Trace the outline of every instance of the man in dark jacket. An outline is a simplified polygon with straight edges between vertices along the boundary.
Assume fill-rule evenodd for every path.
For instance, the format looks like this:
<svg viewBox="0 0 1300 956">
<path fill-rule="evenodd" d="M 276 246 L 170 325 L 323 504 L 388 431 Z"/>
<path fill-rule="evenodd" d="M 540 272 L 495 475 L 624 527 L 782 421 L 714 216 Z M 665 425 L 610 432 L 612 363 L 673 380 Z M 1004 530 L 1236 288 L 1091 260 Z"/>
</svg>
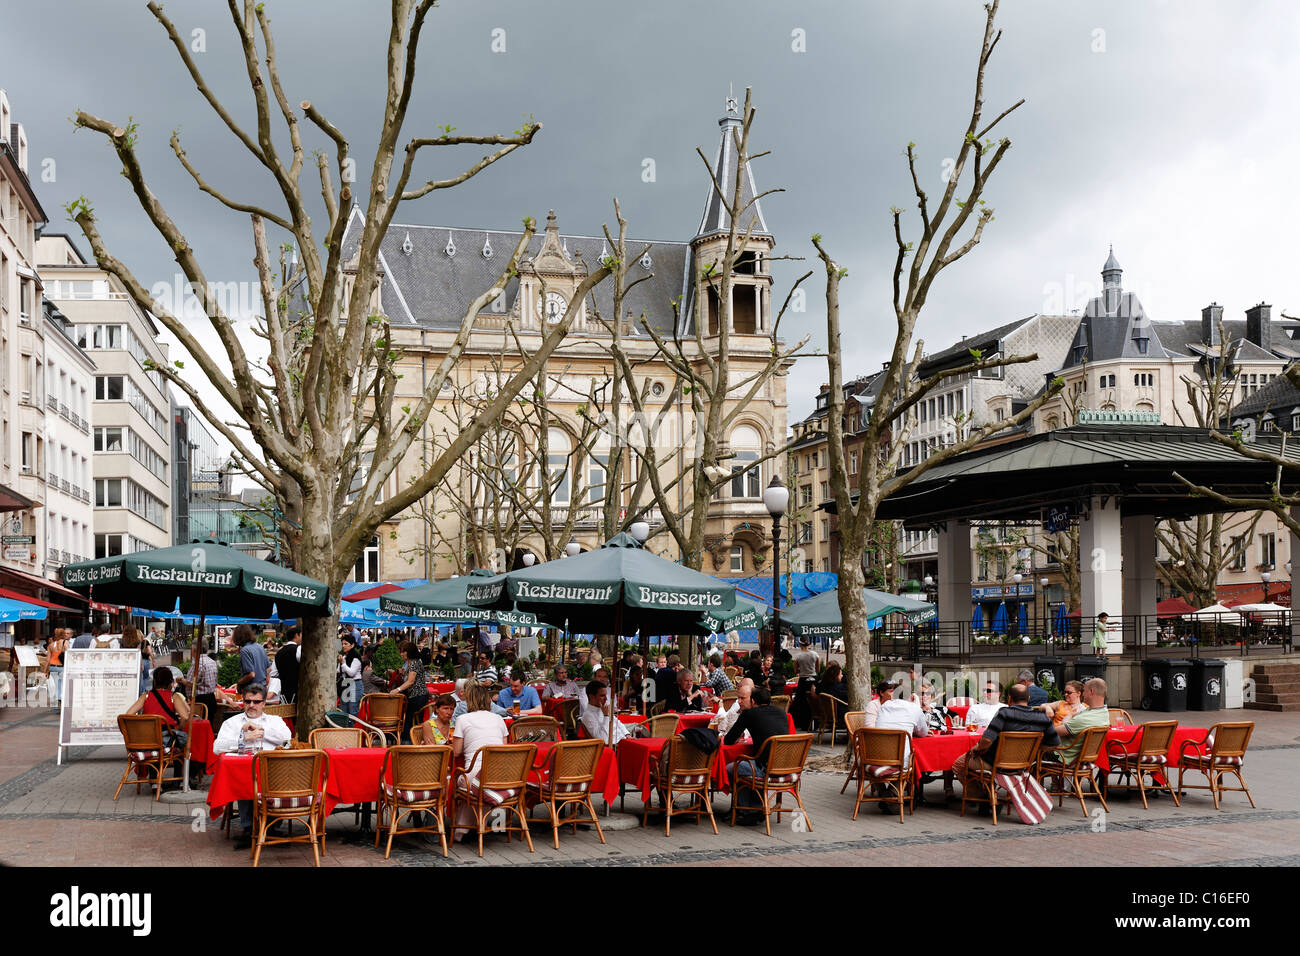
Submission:
<svg viewBox="0 0 1300 956">
<path fill-rule="evenodd" d="M 1060 739 L 1051 719 L 1044 712 L 1029 705 L 1029 689 L 1023 684 L 1015 684 L 1008 691 L 1009 705 L 1000 709 L 991 719 L 989 725 L 974 750 L 960 757 L 954 762 L 953 771 L 958 781 L 964 778 L 968 762 L 982 769 L 989 769 L 996 754 L 998 737 L 1003 732 L 1035 732 L 1043 734 L 1043 746 L 1052 747 L 1060 745 Z"/>
<path fill-rule="evenodd" d="M 761 773 L 765 771 L 766 754 L 762 752 L 764 743 L 771 737 L 789 733 L 787 713 L 771 705 L 771 692 L 764 687 L 756 686 L 748 699 L 740 698 L 741 711 L 735 723 L 723 742 L 728 745 L 736 743 L 747 730 L 753 740 L 753 752 L 756 756 L 757 772 Z M 740 800 L 739 807 L 751 812 L 738 815 L 738 822 L 748 826 L 762 821 L 759 805 L 757 797 L 751 789 L 744 789 L 735 797 Z M 733 777 L 737 774 L 749 776 L 755 771 L 755 764 L 739 760 L 729 766 L 728 771 Z"/>
</svg>

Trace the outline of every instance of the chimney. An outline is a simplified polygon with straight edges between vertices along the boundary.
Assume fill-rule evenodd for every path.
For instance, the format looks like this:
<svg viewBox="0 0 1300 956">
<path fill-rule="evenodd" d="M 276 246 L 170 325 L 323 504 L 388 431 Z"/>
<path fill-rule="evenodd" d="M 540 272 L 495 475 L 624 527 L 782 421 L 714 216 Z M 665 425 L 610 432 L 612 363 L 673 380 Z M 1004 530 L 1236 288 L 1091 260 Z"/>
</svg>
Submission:
<svg viewBox="0 0 1300 956">
<path fill-rule="evenodd" d="M 1202 310 L 1202 343 L 1208 346 L 1215 346 L 1221 344 L 1219 335 L 1220 325 L 1222 321 L 1223 309 L 1217 303 L 1213 303 Z"/>
<path fill-rule="evenodd" d="M 1246 311 L 1246 338 L 1251 342 L 1266 351 L 1271 352 L 1271 305 L 1260 303 Z"/>
</svg>

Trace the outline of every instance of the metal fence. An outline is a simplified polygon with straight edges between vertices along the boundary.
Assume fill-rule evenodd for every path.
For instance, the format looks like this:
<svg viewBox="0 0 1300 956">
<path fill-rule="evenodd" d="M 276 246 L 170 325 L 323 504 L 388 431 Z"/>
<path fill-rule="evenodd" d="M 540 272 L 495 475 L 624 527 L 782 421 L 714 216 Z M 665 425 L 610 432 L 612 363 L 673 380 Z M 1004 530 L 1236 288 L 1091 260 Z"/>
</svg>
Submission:
<svg viewBox="0 0 1300 956">
<path fill-rule="evenodd" d="M 1013 619 L 1004 633 L 973 629 L 969 620 L 927 622 L 916 626 L 891 621 L 871 632 L 870 645 L 873 658 L 905 661 L 938 658 L 955 659 L 965 664 L 978 659 L 1036 656 L 1074 656 L 1094 654 L 1091 644 L 1095 621 L 1072 618 L 1060 628 L 1032 626 L 1021 633 Z M 1132 660 L 1150 657 L 1211 657 L 1265 655 L 1292 651 L 1290 615 L 1278 612 L 1243 615 L 1235 613 L 1185 619 L 1148 616 L 1109 616 L 1108 647 L 1114 653 L 1117 637 L 1121 653 Z"/>
</svg>

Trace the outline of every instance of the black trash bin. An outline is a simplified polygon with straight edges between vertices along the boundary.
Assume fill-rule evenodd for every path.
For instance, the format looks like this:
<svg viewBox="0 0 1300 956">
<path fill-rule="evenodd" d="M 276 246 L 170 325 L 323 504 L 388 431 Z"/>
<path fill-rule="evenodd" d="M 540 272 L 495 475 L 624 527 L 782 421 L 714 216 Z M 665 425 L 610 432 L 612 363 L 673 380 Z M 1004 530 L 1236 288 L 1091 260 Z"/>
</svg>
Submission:
<svg viewBox="0 0 1300 956">
<path fill-rule="evenodd" d="M 1210 658 L 1199 658 L 1192 661 L 1189 678 L 1187 709 L 1199 711 L 1217 711 L 1223 709 L 1223 699 L 1222 690 L 1224 682 L 1226 661 Z"/>
<path fill-rule="evenodd" d="M 1065 679 L 1065 659 L 1058 657 L 1039 657 L 1034 659 L 1034 671 L 1036 684 L 1045 690 L 1050 691 L 1054 686 L 1063 695 Z"/>
<path fill-rule="evenodd" d="M 1085 682 L 1091 678 L 1097 678 L 1106 679 L 1108 662 L 1106 657 L 1096 656 L 1080 656 L 1075 663 L 1075 679 L 1081 682 Z"/>
<path fill-rule="evenodd" d="M 1168 712 L 1185 710 L 1187 706 L 1187 692 L 1192 661 L 1185 659 L 1148 659 L 1143 660 L 1144 690 L 1139 704 L 1142 709 Z"/>
</svg>

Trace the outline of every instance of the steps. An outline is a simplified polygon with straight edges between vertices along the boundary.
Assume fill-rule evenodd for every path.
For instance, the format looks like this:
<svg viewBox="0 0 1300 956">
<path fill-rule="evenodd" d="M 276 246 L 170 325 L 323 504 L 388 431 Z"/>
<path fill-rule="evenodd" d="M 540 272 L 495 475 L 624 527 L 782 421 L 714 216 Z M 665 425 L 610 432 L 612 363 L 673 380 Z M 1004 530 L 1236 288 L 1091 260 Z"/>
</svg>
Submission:
<svg viewBox="0 0 1300 956">
<path fill-rule="evenodd" d="M 1245 708 L 1259 710 L 1277 712 L 1300 712 L 1300 664 L 1256 664 L 1250 678 L 1254 681 L 1254 700 L 1245 702 Z"/>
</svg>

